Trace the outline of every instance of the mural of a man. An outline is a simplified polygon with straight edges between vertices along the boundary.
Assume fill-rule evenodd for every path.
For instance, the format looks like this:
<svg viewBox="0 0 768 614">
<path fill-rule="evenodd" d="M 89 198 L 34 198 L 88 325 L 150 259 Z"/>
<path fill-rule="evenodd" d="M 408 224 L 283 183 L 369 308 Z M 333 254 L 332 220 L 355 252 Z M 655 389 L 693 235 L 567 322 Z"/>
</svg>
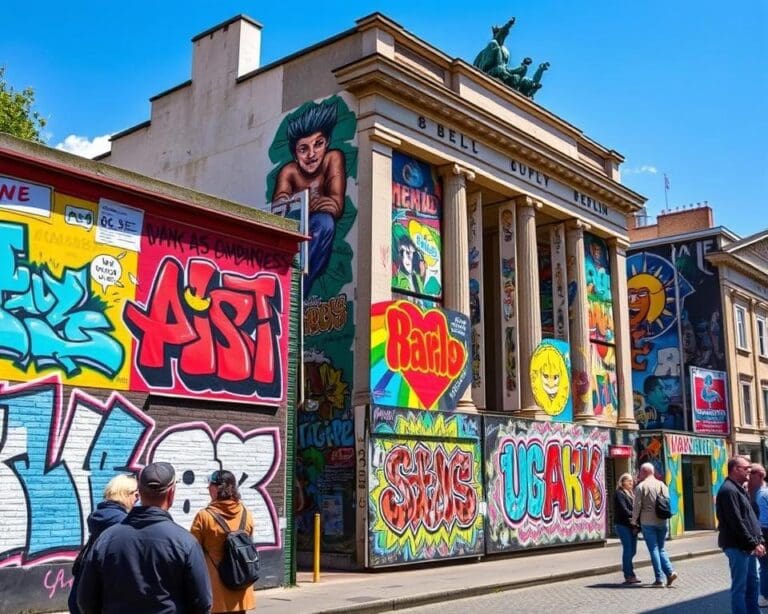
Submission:
<svg viewBox="0 0 768 614">
<path fill-rule="evenodd" d="M 288 121 L 287 130 L 289 148 L 294 160 L 284 165 L 278 173 L 272 197 L 273 202 L 284 200 L 304 190 L 309 190 L 309 233 L 312 237 L 308 249 L 308 273 L 304 281 L 304 297 L 308 296 L 315 280 L 324 273 L 330 259 L 337 221 L 343 213 L 347 179 L 343 152 L 336 149 L 329 149 L 332 133 L 337 120 L 337 108 L 334 103 L 312 104 L 300 115 Z"/>
<path fill-rule="evenodd" d="M 644 428 L 656 428 L 679 429 L 683 429 L 681 408 L 671 403 L 662 379 L 656 376 L 650 376 L 645 379 L 644 386 L 644 390 L 646 405 L 646 415 L 650 418 Z"/>
</svg>

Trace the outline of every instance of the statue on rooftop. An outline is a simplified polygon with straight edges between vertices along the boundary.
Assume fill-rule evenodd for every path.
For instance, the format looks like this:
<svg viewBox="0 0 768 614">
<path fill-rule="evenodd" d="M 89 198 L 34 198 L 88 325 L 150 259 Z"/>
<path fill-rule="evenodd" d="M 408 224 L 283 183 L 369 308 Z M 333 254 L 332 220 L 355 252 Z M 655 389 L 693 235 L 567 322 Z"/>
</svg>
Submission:
<svg viewBox="0 0 768 614">
<path fill-rule="evenodd" d="M 509 64 L 510 54 L 504 43 L 515 21 L 514 16 L 502 26 L 492 26 L 492 39 L 474 60 L 473 65 L 492 77 L 501 81 L 511 88 L 532 99 L 541 86 L 540 80 L 543 74 L 549 67 L 549 62 L 541 63 L 532 79 L 525 78 L 528 67 L 532 62 L 531 58 L 525 57 L 517 68 L 510 68 Z"/>
</svg>

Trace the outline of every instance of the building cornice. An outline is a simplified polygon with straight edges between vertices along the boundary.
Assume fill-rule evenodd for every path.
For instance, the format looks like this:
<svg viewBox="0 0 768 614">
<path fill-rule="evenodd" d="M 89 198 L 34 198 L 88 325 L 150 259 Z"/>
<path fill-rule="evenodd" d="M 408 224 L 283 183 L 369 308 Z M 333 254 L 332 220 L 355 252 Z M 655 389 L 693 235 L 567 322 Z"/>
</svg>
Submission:
<svg viewBox="0 0 768 614">
<path fill-rule="evenodd" d="M 339 85 L 359 97 L 378 94 L 420 113 L 429 113 L 433 118 L 455 125 L 470 136 L 502 152 L 515 154 L 526 162 L 547 172 L 565 184 L 584 190 L 625 212 L 633 212 L 639 209 L 645 201 L 644 197 L 595 170 L 587 164 L 568 156 L 531 136 L 521 129 L 501 121 L 490 112 L 460 97 L 457 93 L 441 84 L 401 65 L 381 54 L 373 54 L 337 68 L 333 71 Z M 478 78 L 491 80 L 479 74 Z"/>
<path fill-rule="evenodd" d="M 706 260 L 718 267 L 731 268 L 745 275 L 768 288 L 768 274 L 759 268 L 731 253 L 721 251 L 712 253 L 706 256 Z"/>
</svg>

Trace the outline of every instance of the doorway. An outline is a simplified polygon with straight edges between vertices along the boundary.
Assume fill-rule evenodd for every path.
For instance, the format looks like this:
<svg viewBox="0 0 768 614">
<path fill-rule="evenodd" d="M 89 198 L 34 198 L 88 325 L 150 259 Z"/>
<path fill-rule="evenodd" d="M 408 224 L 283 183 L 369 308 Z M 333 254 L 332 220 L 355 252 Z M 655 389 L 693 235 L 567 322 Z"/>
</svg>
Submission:
<svg viewBox="0 0 768 614">
<path fill-rule="evenodd" d="M 713 529 L 714 525 L 712 498 L 711 469 L 710 457 L 704 456 L 682 455 L 682 473 L 684 520 L 684 530 Z"/>
</svg>

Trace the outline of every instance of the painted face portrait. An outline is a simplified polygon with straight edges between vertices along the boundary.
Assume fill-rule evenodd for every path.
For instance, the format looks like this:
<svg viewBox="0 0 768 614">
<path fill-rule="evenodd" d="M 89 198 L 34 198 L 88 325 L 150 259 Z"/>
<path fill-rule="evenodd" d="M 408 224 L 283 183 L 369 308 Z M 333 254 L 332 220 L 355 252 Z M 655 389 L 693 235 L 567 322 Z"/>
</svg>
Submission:
<svg viewBox="0 0 768 614">
<path fill-rule="evenodd" d="M 328 139 L 320 132 L 316 132 L 306 137 L 301 138 L 297 141 L 295 150 L 296 160 L 303 173 L 307 175 L 314 175 L 318 170 L 326 154 L 328 147 Z"/>
</svg>

